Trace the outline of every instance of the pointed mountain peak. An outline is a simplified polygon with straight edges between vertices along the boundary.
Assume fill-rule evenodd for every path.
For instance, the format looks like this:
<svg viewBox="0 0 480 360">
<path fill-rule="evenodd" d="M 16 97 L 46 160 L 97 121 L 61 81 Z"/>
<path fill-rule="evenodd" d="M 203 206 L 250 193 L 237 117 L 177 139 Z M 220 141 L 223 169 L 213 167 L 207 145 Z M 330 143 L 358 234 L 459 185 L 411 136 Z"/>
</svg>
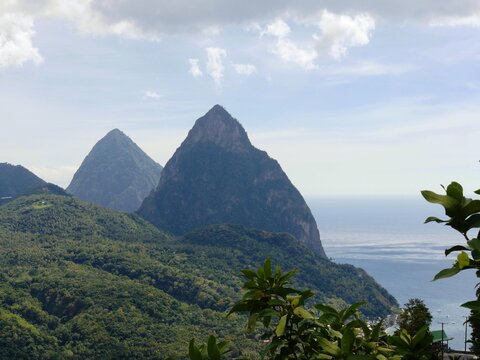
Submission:
<svg viewBox="0 0 480 360">
<path fill-rule="evenodd" d="M 154 224 L 177 235 L 183 234 L 198 227 L 213 224 L 233 224 L 270 231 L 289 233 L 318 252 L 320 256 L 326 257 L 321 242 L 316 222 L 308 206 L 300 193 L 290 181 L 278 163 L 265 152 L 256 148 L 251 144 L 243 127 L 223 107 L 216 105 L 202 117 L 198 119 L 185 140 L 165 166 L 157 188 L 144 201 L 138 212 L 143 217 Z"/>
<path fill-rule="evenodd" d="M 115 128 L 108 132 L 105 136 L 105 138 L 108 137 L 117 137 L 119 136 L 124 137 L 128 137 L 127 135 L 117 128 Z"/>
<path fill-rule="evenodd" d="M 190 131 L 187 138 L 184 143 L 186 145 L 191 145 L 199 143 L 204 143 L 211 142 L 223 148 L 233 151 L 244 151 L 252 146 L 249 140 L 246 132 L 240 123 L 234 118 L 221 106 L 217 104 L 212 108 L 202 117 L 197 120 L 194 126 Z"/>
<path fill-rule="evenodd" d="M 99 140 L 98 143 L 107 142 L 121 142 L 119 143 L 125 142 L 134 144 L 133 143 L 133 142 L 129 136 L 128 136 L 123 132 L 117 128 L 115 128 L 107 133 L 104 137 Z"/>
<path fill-rule="evenodd" d="M 67 191 L 81 199 L 114 209 L 126 211 L 133 211 L 137 209 L 143 200 L 158 183 L 162 167 L 152 159 L 124 133 L 118 129 L 113 129 L 96 143 L 75 174 L 70 185 L 68 186 Z"/>
</svg>

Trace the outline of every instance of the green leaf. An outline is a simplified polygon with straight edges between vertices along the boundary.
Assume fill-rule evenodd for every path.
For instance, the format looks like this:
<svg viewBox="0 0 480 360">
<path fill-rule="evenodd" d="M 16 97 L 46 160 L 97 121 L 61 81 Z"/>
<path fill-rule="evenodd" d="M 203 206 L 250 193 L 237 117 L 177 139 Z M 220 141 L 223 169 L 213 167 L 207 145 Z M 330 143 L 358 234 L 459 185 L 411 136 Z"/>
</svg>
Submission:
<svg viewBox="0 0 480 360">
<path fill-rule="evenodd" d="M 259 279 L 264 279 L 265 277 L 265 273 L 263 267 L 259 267 L 256 274 Z"/>
<path fill-rule="evenodd" d="M 249 279 L 249 280 L 253 280 L 256 276 L 257 278 L 257 274 L 251 270 L 247 269 L 245 269 L 241 270 L 241 271 L 245 277 Z"/>
<path fill-rule="evenodd" d="M 425 190 L 421 192 L 422 195 L 428 202 L 435 203 L 442 205 L 445 209 L 450 209 L 458 205 L 458 201 L 454 198 L 447 195 L 440 195 L 433 192 L 431 191 Z"/>
<path fill-rule="evenodd" d="M 480 195 L 480 189 L 473 192 L 476 193 L 474 194 Z"/>
<path fill-rule="evenodd" d="M 431 216 L 427 218 L 424 222 L 425 224 L 428 223 L 432 222 L 441 223 L 445 223 L 449 221 L 450 220 L 443 220 L 436 217 Z"/>
<path fill-rule="evenodd" d="M 433 280 L 435 281 L 440 279 L 447 278 L 453 276 L 457 274 L 461 271 L 458 267 L 454 266 L 451 268 L 444 269 L 437 273 L 434 278 Z"/>
<path fill-rule="evenodd" d="M 382 331 L 383 320 L 380 320 L 374 327 L 372 330 L 372 331 L 371 339 L 374 341 L 378 341 L 380 337 L 380 335 Z"/>
<path fill-rule="evenodd" d="M 287 296 L 287 300 L 291 303 L 293 307 L 297 307 L 299 304 L 302 297 L 301 295 L 296 295 L 294 296 Z"/>
<path fill-rule="evenodd" d="M 217 346 L 221 354 L 224 354 L 230 351 L 228 348 L 230 343 L 227 341 L 222 341 L 218 343 Z"/>
<path fill-rule="evenodd" d="M 194 343 L 194 339 L 191 339 L 189 345 L 189 356 L 191 360 L 203 360 L 201 353 Z"/>
<path fill-rule="evenodd" d="M 277 299 L 272 299 L 268 301 L 267 304 L 273 306 L 281 306 L 285 305 L 285 302 L 283 300 Z"/>
<path fill-rule="evenodd" d="M 464 268 L 470 264 L 470 260 L 468 254 L 465 252 L 463 251 L 457 256 L 458 266 L 460 270 Z"/>
<path fill-rule="evenodd" d="M 219 350 L 217 346 L 215 337 L 212 335 L 210 335 L 208 339 L 207 346 L 208 355 L 210 359 L 211 360 L 220 360 L 221 355 Z"/>
<path fill-rule="evenodd" d="M 447 195 L 455 199 L 459 202 L 461 202 L 463 198 L 463 188 L 460 184 L 456 182 L 452 182 L 446 189 Z"/>
<path fill-rule="evenodd" d="M 294 314 L 303 318 L 303 319 L 312 320 L 314 319 L 314 317 L 309 311 L 304 308 L 300 306 L 294 309 Z"/>
<path fill-rule="evenodd" d="M 330 360 L 334 358 L 330 355 L 324 354 L 320 354 L 316 355 L 317 360 L 318 359 L 321 359 Z"/>
<path fill-rule="evenodd" d="M 259 312 L 258 315 L 260 317 L 266 317 L 270 316 L 270 317 L 274 316 L 278 317 L 280 314 L 280 313 L 271 308 L 267 308 Z"/>
<path fill-rule="evenodd" d="M 445 256 L 447 256 L 451 253 L 457 251 L 470 250 L 466 247 L 461 245 L 457 245 L 445 250 Z"/>
<path fill-rule="evenodd" d="M 474 301 L 470 301 L 463 304 L 460 306 L 467 308 L 471 310 L 478 311 L 480 311 L 480 301 L 476 300 Z"/>
<path fill-rule="evenodd" d="M 322 304 L 315 304 L 314 307 L 321 311 L 321 312 L 329 314 L 333 314 L 338 315 L 338 311 L 332 307 Z"/>
<path fill-rule="evenodd" d="M 344 354 L 349 354 L 351 351 L 355 337 L 352 329 L 348 328 L 344 331 L 343 336 L 341 342 L 341 349 Z"/>
<path fill-rule="evenodd" d="M 247 325 L 247 331 L 250 333 L 254 331 L 256 326 L 256 322 L 259 315 L 260 314 L 254 313 L 256 314 L 253 314 L 249 317 Z"/>
<path fill-rule="evenodd" d="M 480 214 L 473 214 L 465 220 L 465 225 L 467 229 L 468 230 L 474 228 L 479 228 L 480 226 Z"/>
<path fill-rule="evenodd" d="M 463 211 L 464 216 L 468 216 L 480 212 L 480 200 L 473 200 L 468 203 L 468 204 L 464 206 L 462 211 Z"/>
<path fill-rule="evenodd" d="M 251 307 L 250 305 L 242 302 L 239 302 L 234 305 L 227 315 L 228 316 L 236 312 L 242 312 L 249 311 Z"/>
<path fill-rule="evenodd" d="M 476 238 L 471 239 L 473 240 L 468 241 L 468 245 L 473 249 L 476 250 L 480 250 L 480 239 Z"/>
<path fill-rule="evenodd" d="M 275 331 L 276 336 L 279 337 L 284 335 L 287 321 L 287 315 L 285 315 L 281 317 Z"/>
<path fill-rule="evenodd" d="M 272 276 L 271 267 L 271 259 L 269 258 L 267 258 L 264 263 L 263 268 L 264 273 L 266 278 L 270 278 Z"/>
<path fill-rule="evenodd" d="M 318 338 L 317 340 L 319 345 L 323 350 L 329 354 L 334 356 L 338 355 L 342 352 L 341 351 L 337 343 L 336 342 L 332 342 L 324 338 Z"/>
<path fill-rule="evenodd" d="M 365 304 L 365 302 L 361 301 L 363 302 L 358 302 L 353 304 L 344 310 L 343 321 L 345 321 L 356 313 L 361 306 Z"/>
</svg>

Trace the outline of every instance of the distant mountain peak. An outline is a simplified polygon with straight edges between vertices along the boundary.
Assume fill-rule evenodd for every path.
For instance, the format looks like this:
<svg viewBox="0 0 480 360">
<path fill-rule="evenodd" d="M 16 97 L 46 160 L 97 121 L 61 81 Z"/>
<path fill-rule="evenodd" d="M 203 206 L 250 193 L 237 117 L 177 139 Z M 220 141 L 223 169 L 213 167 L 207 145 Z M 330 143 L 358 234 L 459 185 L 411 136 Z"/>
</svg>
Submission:
<svg viewBox="0 0 480 360">
<path fill-rule="evenodd" d="M 123 132 L 119 129 L 118 128 L 114 128 L 105 135 L 105 139 L 107 137 L 111 137 L 116 136 L 127 137 L 128 139 L 128 136 Z"/>
<path fill-rule="evenodd" d="M 14 165 L 7 163 L 0 163 L 0 198 L 13 198 L 23 194 L 33 189 L 46 184 L 46 182 L 21 165 Z"/>
<path fill-rule="evenodd" d="M 83 200 L 98 204 L 102 206 L 125 211 L 133 211 L 137 209 L 143 200 L 158 183 L 162 167 L 153 160 L 121 130 L 115 128 L 107 133 L 104 137 L 97 142 L 82 163 L 68 187 L 67 191 Z"/>
<path fill-rule="evenodd" d="M 203 116 L 196 121 L 183 144 L 187 146 L 203 142 L 210 142 L 230 151 L 245 151 L 247 148 L 252 146 L 249 140 L 246 132 L 240 123 L 234 118 L 221 106 L 217 104 L 212 108 Z"/>
</svg>

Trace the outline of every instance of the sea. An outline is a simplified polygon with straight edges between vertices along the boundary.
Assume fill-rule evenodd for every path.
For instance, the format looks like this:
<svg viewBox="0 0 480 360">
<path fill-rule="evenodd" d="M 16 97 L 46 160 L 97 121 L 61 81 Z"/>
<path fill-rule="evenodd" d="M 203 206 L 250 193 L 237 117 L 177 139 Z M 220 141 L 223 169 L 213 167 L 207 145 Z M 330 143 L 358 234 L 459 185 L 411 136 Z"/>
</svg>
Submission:
<svg viewBox="0 0 480 360">
<path fill-rule="evenodd" d="M 458 244 L 464 244 L 465 240 L 461 235 L 443 224 L 432 223 L 424 224 L 424 220 L 429 216 L 445 217 L 441 206 L 428 203 L 420 196 L 362 197 L 311 197 L 306 199 L 317 222 L 323 245 L 328 257 L 337 263 L 344 263 L 363 268 L 382 286 L 390 292 L 402 306 L 411 298 L 421 298 L 429 309 L 433 317 L 430 330 L 440 330 L 442 326 L 449 340 L 449 347 L 458 350 L 463 350 L 465 346 L 465 317 L 469 314 L 468 310 L 459 306 L 463 303 L 475 299 L 475 287 L 477 283 L 474 270 L 467 270 L 451 278 L 432 281 L 436 273 L 442 269 L 450 267 L 455 259 L 456 253 L 446 257 L 444 253 L 445 249 Z M 467 340 L 471 331 L 467 326 Z"/>
</svg>

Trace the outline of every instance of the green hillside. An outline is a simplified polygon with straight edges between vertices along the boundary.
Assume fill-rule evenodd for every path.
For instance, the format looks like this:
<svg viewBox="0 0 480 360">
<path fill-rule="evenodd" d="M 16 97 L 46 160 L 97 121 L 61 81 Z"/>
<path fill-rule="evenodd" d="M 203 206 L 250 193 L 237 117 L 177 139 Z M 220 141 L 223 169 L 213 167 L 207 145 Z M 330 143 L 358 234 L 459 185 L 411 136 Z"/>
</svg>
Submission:
<svg viewBox="0 0 480 360">
<path fill-rule="evenodd" d="M 214 333 L 221 337 L 234 337 L 238 349 L 232 354 L 251 354 L 259 342 L 244 335 L 244 319 L 225 318 L 225 311 L 239 298 L 241 281 L 238 275 L 240 268 L 256 266 L 267 256 L 289 268 L 297 267 L 301 270 L 300 285 L 314 288 L 320 299 L 339 304 L 339 296 L 350 302 L 365 299 L 372 304 L 364 309 L 369 316 L 385 316 L 397 302 L 365 273 L 351 266 L 336 265 L 324 259 L 320 259 L 290 236 L 223 225 L 213 226 L 195 231 L 181 238 L 172 238 L 135 215 L 118 212 L 86 203 L 69 196 L 47 195 L 33 195 L 14 200 L 0 208 L 0 358 L 31 359 L 155 359 L 184 354 L 191 336 L 201 340 Z"/>
</svg>

